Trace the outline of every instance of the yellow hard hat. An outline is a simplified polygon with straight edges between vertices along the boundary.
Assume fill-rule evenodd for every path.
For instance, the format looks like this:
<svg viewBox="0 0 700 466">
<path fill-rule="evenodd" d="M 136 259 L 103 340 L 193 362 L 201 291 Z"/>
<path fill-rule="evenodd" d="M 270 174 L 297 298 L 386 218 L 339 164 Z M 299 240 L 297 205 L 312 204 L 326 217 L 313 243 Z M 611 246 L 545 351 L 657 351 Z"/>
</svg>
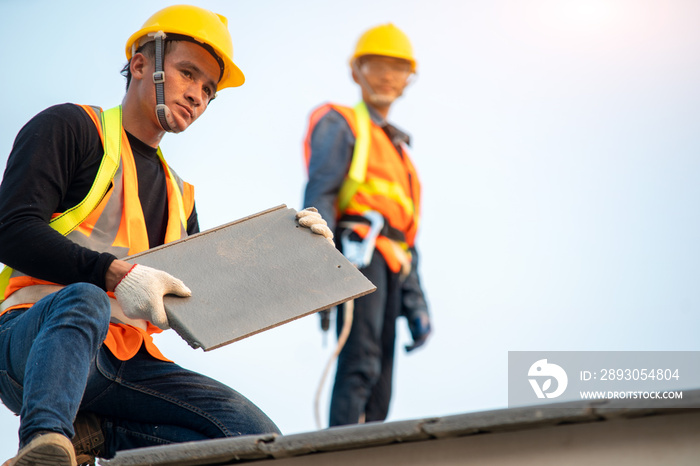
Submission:
<svg viewBox="0 0 700 466">
<path fill-rule="evenodd" d="M 402 31 L 391 23 L 387 23 L 372 28 L 366 31 L 358 40 L 351 62 L 360 56 L 369 55 L 377 55 L 386 56 L 404 59 L 410 62 L 414 73 L 416 69 L 416 63 L 413 53 L 413 49 L 409 39 Z"/>
<path fill-rule="evenodd" d="M 176 5 L 162 9 L 150 17 L 139 30 L 130 36 L 126 44 L 126 56 L 129 61 L 138 48 L 149 40 L 141 40 L 151 33 L 162 31 L 166 34 L 178 34 L 190 37 L 201 43 L 209 45 L 223 62 L 223 70 L 221 78 L 218 84 L 218 90 L 230 87 L 236 87 L 244 84 L 245 78 L 242 72 L 233 61 L 233 47 L 231 38 L 228 28 L 228 20 L 223 16 L 199 7 L 186 5 Z"/>
</svg>

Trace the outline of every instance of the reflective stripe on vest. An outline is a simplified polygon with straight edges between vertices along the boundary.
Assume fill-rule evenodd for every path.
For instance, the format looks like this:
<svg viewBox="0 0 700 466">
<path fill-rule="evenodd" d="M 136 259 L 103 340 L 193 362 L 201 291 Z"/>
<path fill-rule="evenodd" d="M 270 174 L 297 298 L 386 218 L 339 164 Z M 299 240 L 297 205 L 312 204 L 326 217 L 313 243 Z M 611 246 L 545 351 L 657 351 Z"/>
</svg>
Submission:
<svg viewBox="0 0 700 466">
<path fill-rule="evenodd" d="M 50 220 L 49 225 L 64 236 L 68 235 L 72 231 L 86 219 L 104 197 L 117 170 L 121 156 L 121 130 L 122 112 L 121 105 L 103 112 L 98 108 L 96 113 L 100 116 L 104 154 L 96 177 L 85 199 L 75 206 Z"/>
<path fill-rule="evenodd" d="M 12 293 L 0 306 L 0 312 L 11 307 L 30 304 L 34 304 L 43 298 L 64 288 L 64 286 L 58 285 L 34 285 L 21 288 Z M 148 322 L 141 319 L 132 319 L 126 316 L 116 298 L 110 297 L 111 318 L 110 322 L 114 323 L 127 324 L 141 329 L 148 332 Z"/>
<path fill-rule="evenodd" d="M 347 176 L 338 194 L 338 207 L 341 212 L 345 211 L 352 198 L 362 184 L 365 183 L 369 159 L 370 137 L 370 129 L 371 121 L 368 109 L 364 101 L 360 101 L 354 108 L 355 120 L 356 137 L 352 160 Z"/>
</svg>

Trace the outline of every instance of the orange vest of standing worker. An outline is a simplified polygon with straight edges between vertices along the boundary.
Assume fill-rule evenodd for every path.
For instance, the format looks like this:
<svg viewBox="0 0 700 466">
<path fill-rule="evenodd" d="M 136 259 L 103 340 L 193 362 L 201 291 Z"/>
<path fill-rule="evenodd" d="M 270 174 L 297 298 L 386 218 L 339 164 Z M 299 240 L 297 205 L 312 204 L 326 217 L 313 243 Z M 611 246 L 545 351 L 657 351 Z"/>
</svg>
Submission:
<svg viewBox="0 0 700 466">
<path fill-rule="evenodd" d="M 359 107 L 365 103 L 360 103 L 355 109 L 334 104 L 326 104 L 313 111 L 310 117 L 310 126 L 305 142 L 305 154 L 307 169 L 311 155 L 310 139 L 314 128 L 320 119 L 333 108 L 344 117 L 356 138 L 356 146 L 364 142 L 358 139 L 363 120 L 355 113 L 364 109 L 365 116 L 364 121 L 369 127 L 364 158 L 366 169 L 362 168 L 359 175 L 353 177 L 349 175 L 341 188 L 336 209 L 338 220 L 344 215 L 360 215 L 369 210 L 374 210 L 382 214 L 390 226 L 404 234 L 405 241 L 394 241 L 381 235 L 377 238 L 376 247 L 382 255 L 393 272 L 398 273 L 402 267 L 402 260 L 399 256 L 409 247 L 413 247 L 419 224 L 420 208 L 420 185 L 417 173 L 409 157 L 406 146 L 402 144 L 399 152 L 383 129 L 370 119 L 365 108 Z M 352 229 L 363 238 L 369 230 L 369 225 L 356 225 Z M 350 172 L 357 159 L 364 157 L 355 150 Z"/>
<path fill-rule="evenodd" d="M 111 253 L 121 258 L 150 249 L 145 220 L 138 195 L 138 179 L 133 154 L 119 115 L 118 130 L 121 134 L 121 155 L 109 189 L 96 207 L 66 237 L 74 242 L 92 250 Z M 180 179 L 169 167 L 158 150 L 159 156 L 165 170 L 168 202 L 168 218 L 165 239 L 166 244 L 187 236 L 186 225 L 194 206 L 194 188 Z M 159 359 L 168 361 L 155 346 L 151 334 L 162 331 L 148 322 L 142 321 L 140 326 L 118 323 L 111 323 L 104 343 L 119 360 L 127 360 L 134 356 L 143 343 L 151 355 Z M 6 310 L 27 307 L 45 295 L 58 289 L 57 284 L 33 278 L 13 269 L 4 295 L 6 303 L 13 302 Z M 101 117 L 102 111 L 99 107 L 81 106 L 95 123 L 106 152 L 105 133 Z M 113 294 L 109 292 L 113 309 L 117 304 Z M 100 183 L 96 180 L 91 191 Z M 58 213 L 51 218 L 59 217 Z"/>
</svg>

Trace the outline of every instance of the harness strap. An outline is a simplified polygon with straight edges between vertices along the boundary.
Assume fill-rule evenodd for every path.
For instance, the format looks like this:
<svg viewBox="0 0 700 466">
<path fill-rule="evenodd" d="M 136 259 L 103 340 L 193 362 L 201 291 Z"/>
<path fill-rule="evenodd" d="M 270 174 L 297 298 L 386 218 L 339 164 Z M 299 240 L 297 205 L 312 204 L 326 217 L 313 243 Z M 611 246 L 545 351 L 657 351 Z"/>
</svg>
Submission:
<svg viewBox="0 0 700 466">
<path fill-rule="evenodd" d="M 406 278 L 410 273 L 412 266 L 412 257 L 410 253 L 406 248 L 406 243 L 403 241 L 394 239 L 380 232 L 380 236 L 376 241 L 377 243 L 375 247 L 382 253 L 382 244 L 388 244 L 399 265 L 399 272 L 402 278 Z M 353 230 L 359 226 L 366 227 L 369 223 L 360 221 L 341 220 L 338 224 L 338 227 Z"/>
<path fill-rule="evenodd" d="M 339 221 L 338 226 L 345 228 L 351 228 L 356 224 L 370 225 L 370 221 L 363 216 L 346 214 L 341 217 Z M 383 227 L 379 234 L 395 241 L 404 242 L 406 241 L 405 236 L 403 232 L 391 226 L 385 219 Z M 345 226 L 350 225 L 352 226 Z"/>
</svg>

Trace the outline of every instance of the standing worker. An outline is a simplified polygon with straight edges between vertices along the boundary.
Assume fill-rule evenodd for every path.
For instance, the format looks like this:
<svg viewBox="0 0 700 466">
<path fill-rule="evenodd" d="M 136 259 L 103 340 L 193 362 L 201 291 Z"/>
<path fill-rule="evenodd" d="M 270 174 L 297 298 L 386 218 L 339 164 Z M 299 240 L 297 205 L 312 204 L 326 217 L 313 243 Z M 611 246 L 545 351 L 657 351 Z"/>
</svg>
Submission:
<svg viewBox="0 0 700 466">
<path fill-rule="evenodd" d="M 414 244 L 420 217 L 420 186 L 417 173 L 408 155 L 409 136 L 386 121 L 392 104 L 403 92 L 416 70 L 412 47 L 406 35 L 391 23 L 369 29 L 360 37 L 350 61 L 352 76 L 361 89 L 362 101 L 353 108 L 332 104 L 323 105 L 312 112 L 305 144 L 305 154 L 309 177 L 305 192 L 304 206 L 315 206 L 335 235 L 337 246 L 377 287 L 377 291 L 344 306 L 344 312 L 338 312 L 337 329 L 339 336 L 346 320 L 352 322 L 348 338 L 339 354 L 330 410 L 330 426 L 386 420 L 391 394 L 396 320 L 401 314 L 407 318 L 414 343 L 405 349 L 410 351 L 424 344 L 431 330 L 428 310 L 418 277 L 418 255 Z M 327 329 L 327 312 L 321 312 L 322 328 Z"/>
<path fill-rule="evenodd" d="M 180 367 L 163 356 L 150 336 L 170 327 L 162 304 L 165 293 L 188 297 L 190 290 L 179 280 L 162 271 L 117 259 L 199 232 L 192 186 L 182 181 L 165 161 L 158 146 L 166 132 L 181 133 L 201 115 L 219 90 L 244 84 L 244 75 L 232 60 L 233 48 L 225 17 L 198 7 L 179 5 L 159 10 L 126 42 L 126 93 L 121 105 L 105 112 L 98 108 L 64 103 L 42 111 L 25 125 L 15 140 L 0 189 L 0 261 L 6 264 L 0 284 L 0 398 L 20 419 L 18 454 L 4 466 L 38 465 L 67 466 L 94 461 L 94 456 L 112 458 L 118 450 L 247 434 L 278 433 L 278 428 L 258 407 L 232 389 L 212 379 Z M 317 213 L 309 213 L 306 225 L 323 222 Z M 322 226 L 315 225 L 315 232 L 331 236 Z"/>
</svg>

